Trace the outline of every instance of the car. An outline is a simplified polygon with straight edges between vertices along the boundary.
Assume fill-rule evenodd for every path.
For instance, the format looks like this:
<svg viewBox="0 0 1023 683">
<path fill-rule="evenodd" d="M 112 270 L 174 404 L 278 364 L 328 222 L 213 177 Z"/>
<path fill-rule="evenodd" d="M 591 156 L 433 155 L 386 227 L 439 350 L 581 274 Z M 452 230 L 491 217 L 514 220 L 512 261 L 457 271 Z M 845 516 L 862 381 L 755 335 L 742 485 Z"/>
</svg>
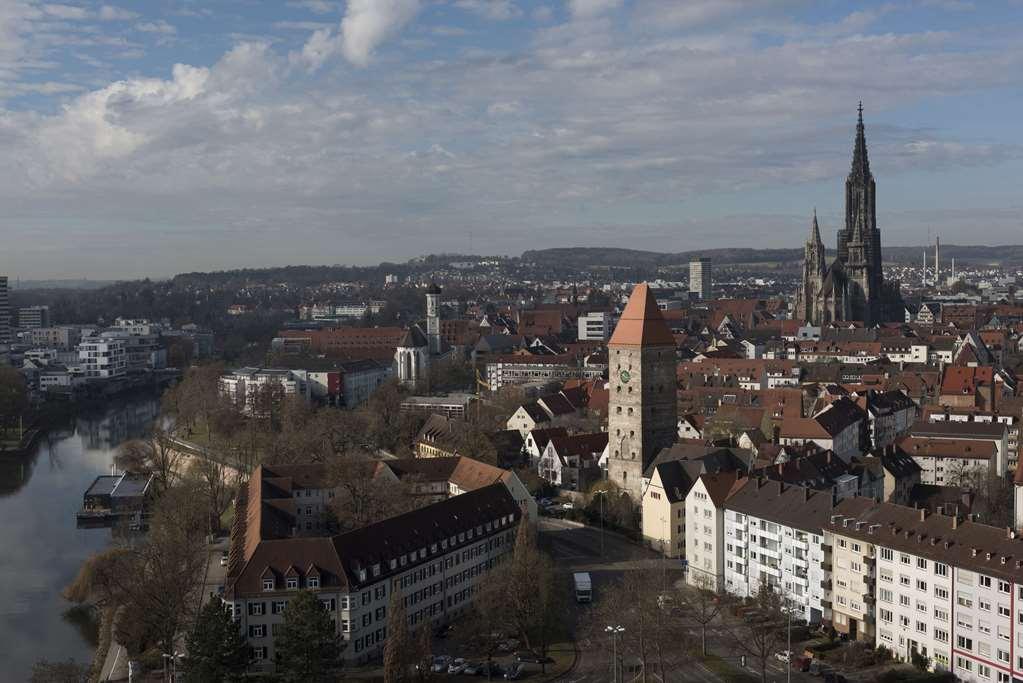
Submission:
<svg viewBox="0 0 1023 683">
<path fill-rule="evenodd" d="M 447 674 L 458 674 L 462 673 L 468 664 L 464 658 L 457 658 L 451 661 L 447 669 Z"/>
<path fill-rule="evenodd" d="M 779 661 L 787 663 L 791 660 L 792 656 L 792 651 L 786 650 L 775 653 L 774 657 Z"/>
<path fill-rule="evenodd" d="M 675 600 L 673 596 L 667 593 L 663 593 L 657 596 L 657 604 L 659 608 L 663 609 L 668 609 L 674 606 Z"/>
<path fill-rule="evenodd" d="M 550 506 L 552 502 L 550 498 L 544 497 L 538 499 L 538 503 L 541 507 L 545 507 Z"/>
<path fill-rule="evenodd" d="M 516 652 L 515 661 L 519 663 L 534 663 L 536 664 L 549 663 L 553 661 L 551 658 L 542 656 L 527 650 Z"/>
<path fill-rule="evenodd" d="M 512 667 L 504 673 L 504 678 L 507 680 L 517 680 L 523 677 L 525 670 L 525 666 L 521 663 Z"/>
<path fill-rule="evenodd" d="M 482 663 L 476 662 L 471 662 L 466 664 L 461 673 L 465 675 L 473 676 L 478 675 L 481 671 L 482 667 Z"/>
<path fill-rule="evenodd" d="M 483 676 L 497 677 L 499 678 L 504 676 L 504 670 L 497 662 L 490 662 L 488 663 L 484 662 L 477 671 L 478 675 Z"/>
<path fill-rule="evenodd" d="M 224 550 L 221 555 L 220 560 L 220 567 L 228 567 L 229 553 L 227 550 Z"/>
<path fill-rule="evenodd" d="M 570 501 L 561 504 L 561 509 L 566 511 L 575 509 L 574 508 L 574 504 Z"/>
<path fill-rule="evenodd" d="M 452 659 L 450 656 L 442 655 L 438 655 L 433 658 L 433 663 L 430 670 L 435 673 L 442 673 L 446 671 Z"/>
</svg>

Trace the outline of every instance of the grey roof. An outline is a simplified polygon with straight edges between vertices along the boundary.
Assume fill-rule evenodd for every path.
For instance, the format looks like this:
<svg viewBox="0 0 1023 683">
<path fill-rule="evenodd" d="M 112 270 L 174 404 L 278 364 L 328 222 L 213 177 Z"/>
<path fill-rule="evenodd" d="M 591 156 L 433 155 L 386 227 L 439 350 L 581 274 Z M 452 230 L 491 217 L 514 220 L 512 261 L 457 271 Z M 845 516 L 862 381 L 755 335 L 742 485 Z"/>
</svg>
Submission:
<svg viewBox="0 0 1023 683">
<path fill-rule="evenodd" d="M 140 497 L 144 495 L 148 489 L 153 477 L 149 474 L 137 474 L 125 473 L 121 477 L 117 484 L 111 492 L 111 497 L 120 497 L 129 498 Z"/>
<path fill-rule="evenodd" d="M 670 447 L 662 449 L 644 472 L 644 477 L 649 478 L 652 474 L 655 466 L 665 462 L 680 461 L 690 461 L 699 463 L 699 471 L 695 473 L 697 478 L 700 474 L 734 471 L 748 471 L 754 458 L 752 451 L 736 448 L 725 448 L 700 444 L 676 443 Z"/>
<path fill-rule="evenodd" d="M 120 479 L 120 475 L 99 475 L 94 481 L 87 490 L 85 496 L 102 495 L 110 495 L 113 491 L 117 483 Z"/>
<path fill-rule="evenodd" d="M 698 462 L 670 461 L 656 465 L 654 469 L 658 474 L 666 496 L 670 503 L 683 502 L 695 482 L 695 478 L 686 469 L 695 466 L 699 468 Z"/>
<path fill-rule="evenodd" d="M 819 534 L 827 524 L 833 511 L 833 499 L 831 491 L 819 491 L 804 487 L 788 485 L 783 483 L 759 478 L 752 478 L 732 493 L 725 504 L 725 508 L 791 527 Z"/>
<path fill-rule="evenodd" d="M 912 426 L 910 434 L 916 437 L 973 439 L 988 439 L 993 440 L 1002 438 L 1006 431 L 1006 425 L 997 422 L 992 423 L 969 421 L 940 421 L 931 423 L 919 421 Z"/>
</svg>

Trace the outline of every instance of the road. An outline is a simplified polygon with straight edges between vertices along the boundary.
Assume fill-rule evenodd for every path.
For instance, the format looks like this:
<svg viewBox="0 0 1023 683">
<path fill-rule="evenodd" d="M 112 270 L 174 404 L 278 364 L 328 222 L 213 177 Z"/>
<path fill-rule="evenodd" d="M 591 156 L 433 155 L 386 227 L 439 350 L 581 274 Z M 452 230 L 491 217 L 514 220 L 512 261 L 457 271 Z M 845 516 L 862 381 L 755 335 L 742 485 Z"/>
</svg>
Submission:
<svg viewBox="0 0 1023 683">
<path fill-rule="evenodd" d="M 600 600 L 600 588 L 610 586 L 628 571 L 646 571 L 666 586 L 682 585 L 683 573 L 677 560 L 670 560 L 617 534 L 574 522 L 550 517 L 541 517 L 539 521 L 540 542 L 552 555 L 558 570 L 566 572 L 588 571 L 593 578 L 594 600 Z M 581 636 L 578 643 L 580 653 L 575 670 L 565 680 L 571 683 L 605 683 L 610 680 L 610 641 L 593 642 Z M 723 679 L 699 660 L 688 660 L 683 668 L 668 673 L 665 680 L 648 673 L 647 679 L 656 683 L 686 683 L 723 681 Z M 733 638 L 719 618 L 708 628 L 708 649 L 712 654 L 738 664 L 738 655 Z M 772 683 L 786 683 L 787 666 L 772 657 L 768 662 L 768 680 Z M 588 617 L 589 606 L 570 602 L 577 624 L 582 624 Z M 821 680 L 793 670 L 790 680 L 800 683 Z M 701 629 L 694 627 L 690 633 L 698 642 Z M 627 674 L 623 680 L 629 683 L 637 677 Z M 759 671 L 749 670 L 753 674 L 759 676 Z"/>
</svg>

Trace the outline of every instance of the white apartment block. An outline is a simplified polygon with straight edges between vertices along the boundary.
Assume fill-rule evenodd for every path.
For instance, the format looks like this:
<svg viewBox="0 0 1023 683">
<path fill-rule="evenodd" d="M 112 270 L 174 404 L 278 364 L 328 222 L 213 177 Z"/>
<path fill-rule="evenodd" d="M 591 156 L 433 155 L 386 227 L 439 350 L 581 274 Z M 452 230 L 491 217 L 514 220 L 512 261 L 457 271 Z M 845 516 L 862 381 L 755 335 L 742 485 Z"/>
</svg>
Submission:
<svg viewBox="0 0 1023 683">
<path fill-rule="evenodd" d="M 700 475 L 685 498 L 686 581 L 691 585 L 717 592 L 724 589 L 724 505 L 730 491 L 736 484 L 737 476 L 736 472 Z"/>
<path fill-rule="evenodd" d="M 1023 541 L 1011 531 L 892 504 L 853 499 L 840 503 L 827 527 L 828 537 L 835 541 L 833 581 L 851 586 L 871 588 L 862 598 L 866 624 L 877 618 L 872 635 L 875 645 L 890 648 L 899 659 L 910 661 L 914 652 L 928 660 L 929 669 L 953 671 L 958 680 L 970 683 L 1012 683 L 1023 678 Z M 850 553 L 855 543 L 864 560 L 858 570 L 837 564 L 841 542 Z"/>
<path fill-rule="evenodd" d="M 819 624 L 832 616 L 824 604 L 826 584 L 829 576 L 824 570 L 823 527 L 829 519 L 833 503 L 832 493 L 783 484 L 763 479 L 748 479 L 730 495 L 725 503 L 724 550 L 724 569 L 725 591 L 741 597 L 753 597 L 764 583 L 779 593 L 791 608 L 810 624 Z"/>
<path fill-rule="evenodd" d="M 605 311 L 594 311 L 579 316 L 577 320 L 577 337 L 579 341 L 607 341 L 610 337 L 613 327 L 613 322 L 611 314 Z"/>
<path fill-rule="evenodd" d="M 127 357 L 124 339 L 119 339 L 96 337 L 89 337 L 80 342 L 78 346 L 78 357 L 83 369 L 83 375 L 89 379 L 110 379 L 125 376 L 127 367 Z"/>
<path fill-rule="evenodd" d="M 682 558 L 686 557 L 686 520 L 685 516 L 687 495 L 693 485 L 693 479 L 682 461 L 675 460 L 662 463 L 655 466 L 648 485 L 644 489 L 642 500 L 642 532 L 644 540 L 648 545 L 668 557 Z"/>
<path fill-rule="evenodd" d="M 261 392 L 272 386 L 277 386 L 284 396 L 292 396 L 296 395 L 308 400 L 309 392 L 308 384 L 301 373 L 280 369 L 241 368 L 221 376 L 219 383 L 220 393 L 240 407 L 243 412 L 249 414 L 256 410 L 256 405 Z"/>
</svg>

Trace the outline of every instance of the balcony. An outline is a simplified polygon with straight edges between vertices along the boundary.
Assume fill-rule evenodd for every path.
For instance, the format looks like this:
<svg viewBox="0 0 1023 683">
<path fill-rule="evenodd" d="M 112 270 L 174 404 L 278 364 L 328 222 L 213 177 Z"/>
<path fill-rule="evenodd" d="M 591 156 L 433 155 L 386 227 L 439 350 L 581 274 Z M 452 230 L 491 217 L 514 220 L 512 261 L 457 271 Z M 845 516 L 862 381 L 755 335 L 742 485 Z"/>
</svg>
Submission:
<svg viewBox="0 0 1023 683">
<path fill-rule="evenodd" d="M 821 543 L 821 548 L 824 553 L 828 553 L 832 552 L 832 545 L 827 543 Z"/>
<path fill-rule="evenodd" d="M 874 625 L 876 622 L 876 618 L 872 615 L 868 614 L 863 617 L 863 622 L 870 625 Z"/>
<path fill-rule="evenodd" d="M 825 600 L 821 600 L 821 604 L 823 608 L 827 609 L 831 609 L 832 607 L 832 602 L 829 600 L 823 599 Z"/>
<path fill-rule="evenodd" d="M 824 579 L 820 581 L 820 588 L 827 590 L 831 590 L 833 583 L 831 579 Z"/>
<path fill-rule="evenodd" d="M 832 565 L 830 562 L 826 561 L 821 564 L 821 569 L 826 572 L 831 572 L 832 570 Z"/>
<path fill-rule="evenodd" d="M 863 601 L 867 604 L 875 604 L 875 599 L 873 594 L 867 593 L 862 595 Z"/>
</svg>

